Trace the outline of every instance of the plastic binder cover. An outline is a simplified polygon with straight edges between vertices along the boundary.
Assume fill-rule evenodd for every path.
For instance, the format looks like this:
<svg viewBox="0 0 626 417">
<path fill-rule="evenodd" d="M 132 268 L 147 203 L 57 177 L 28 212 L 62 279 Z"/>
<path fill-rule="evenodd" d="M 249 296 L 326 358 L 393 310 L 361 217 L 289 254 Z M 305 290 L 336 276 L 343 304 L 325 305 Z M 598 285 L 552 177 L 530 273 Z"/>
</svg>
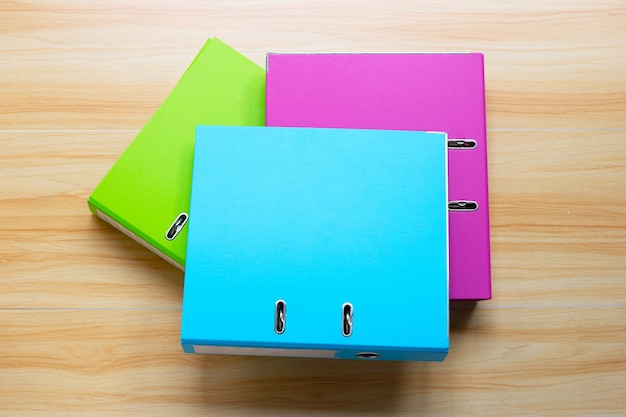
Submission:
<svg viewBox="0 0 626 417">
<path fill-rule="evenodd" d="M 451 207 L 450 218 L 450 299 L 467 299 L 474 300 L 491 298 L 490 248 L 484 74 L 483 54 L 477 53 L 332 54 L 268 54 L 267 59 L 267 126 L 359 128 L 444 131 L 449 135 L 450 184 L 449 193 Z"/>
<path fill-rule="evenodd" d="M 139 133 L 88 199 L 88 203 L 92 212 L 180 268 L 184 268 L 187 236 L 186 222 L 188 217 L 194 143 L 196 124 L 246 125 L 265 125 L 265 73 L 263 69 L 217 39 L 210 39 L 203 47 L 177 84 L 150 120 Z"/>
<path fill-rule="evenodd" d="M 223 127 L 200 126 L 197 133 L 190 214 L 181 339 L 185 352 L 198 353 L 440 361 L 448 351 L 448 301 L 447 164 L 446 134 L 440 133 L 338 129 Z"/>
</svg>

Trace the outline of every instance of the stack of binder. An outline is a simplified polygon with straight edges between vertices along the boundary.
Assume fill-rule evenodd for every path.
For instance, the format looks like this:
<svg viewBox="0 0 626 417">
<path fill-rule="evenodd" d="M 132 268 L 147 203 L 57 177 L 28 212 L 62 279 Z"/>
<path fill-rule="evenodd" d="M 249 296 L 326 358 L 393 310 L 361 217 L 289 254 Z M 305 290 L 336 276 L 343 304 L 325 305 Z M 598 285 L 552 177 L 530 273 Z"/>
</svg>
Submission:
<svg viewBox="0 0 626 417">
<path fill-rule="evenodd" d="M 92 212 L 185 271 L 181 341 L 184 352 L 197 353 L 341 358 L 345 359 L 442 361 L 449 350 L 449 300 L 479 300 L 491 298 L 484 70 L 482 53 L 268 54 L 266 71 L 215 38 L 208 41 L 162 105 L 87 200 Z"/>
</svg>

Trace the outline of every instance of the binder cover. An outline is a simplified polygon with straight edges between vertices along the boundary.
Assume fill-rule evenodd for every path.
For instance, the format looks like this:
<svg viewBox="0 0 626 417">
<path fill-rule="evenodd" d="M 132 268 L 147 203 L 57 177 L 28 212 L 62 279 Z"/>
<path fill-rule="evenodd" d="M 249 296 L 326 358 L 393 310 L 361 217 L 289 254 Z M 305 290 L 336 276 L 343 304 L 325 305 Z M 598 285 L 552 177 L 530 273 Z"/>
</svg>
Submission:
<svg viewBox="0 0 626 417">
<path fill-rule="evenodd" d="M 197 353 L 442 361 L 448 350 L 448 304 L 447 161 L 446 134 L 438 133 L 369 130 L 199 126 L 196 135 L 181 337 L 184 352 Z"/>
<path fill-rule="evenodd" d="M 263 69 L 217 39 L 209 39 L 167 98 L 136 137 L 88 199 L 88 203 L 92 212 L 180 268 L 184 268 L 187 233 L 186 221 L 188 216 L 194 139 L 196 124 L 247 125 L 265 125 L 265 73 Z"/>
<path fill-rule="evenodd" d="M 339 54 L 267 54 L 267 125 L 272 126 L 431 130 L 447 132 L 451 146 L 449 150 L 450 172 L 449 186 L 450 208 L 450 299 L 475 300 L 491 298 L 490 248 L 484 74 L 483 55 L 479 53 L 465 53 Z"/>
</svg>

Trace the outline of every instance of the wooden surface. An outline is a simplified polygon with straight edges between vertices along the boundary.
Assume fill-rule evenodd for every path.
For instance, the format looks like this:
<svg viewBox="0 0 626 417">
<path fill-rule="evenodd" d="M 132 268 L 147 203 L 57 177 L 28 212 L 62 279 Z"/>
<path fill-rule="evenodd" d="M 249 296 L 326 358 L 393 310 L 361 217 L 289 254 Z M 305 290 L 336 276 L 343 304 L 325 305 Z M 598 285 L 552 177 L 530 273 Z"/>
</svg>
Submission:
<svg viewBox="0 0 626 417">
<path fill-rule="evenodd" d="M 63 0 L 0 1 L 0 416 L 164 415 L 240 416 L 347 415 L 392 416 L 555 416 L 626 416 L 626 1 L 539 0 L 514 1 L 302 1 Z M 451 351 L 444 363 L 396 363 L 190 355 L 183 354 L 179 342 L 183 274 L 88 213 L 86 198 L 168 93 L 206 39 L 215 35 L 261 65 L 267 51 L 480 51 L 486 54 L 486 70 L 493 265 L 493 301 L 452 306 Z"/>
</svg>

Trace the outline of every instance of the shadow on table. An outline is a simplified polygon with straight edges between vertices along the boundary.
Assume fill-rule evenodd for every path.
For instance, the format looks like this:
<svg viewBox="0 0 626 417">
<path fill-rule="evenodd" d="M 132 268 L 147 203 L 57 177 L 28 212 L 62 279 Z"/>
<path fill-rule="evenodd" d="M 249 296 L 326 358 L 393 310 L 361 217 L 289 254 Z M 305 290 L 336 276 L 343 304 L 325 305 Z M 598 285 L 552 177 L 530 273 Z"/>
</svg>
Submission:
<svg viewBox="0 0 626 417">
<path fill-rule="evenodd" d="M 478 303 L 475 301 L 450 301 L 450 332 L 453 334 L 459 332 L 465 332 L 468 328 L 470 322 L 475 312 Z"/>
<path fill-rule="evenodd" d="M 91 216 L 91 221 L 88 225 L 92 238 L 87 242 L 91 247 L 90 253 L 94 256 L 105 257 L 117 260 L 126 267 L 136 270 L 138 272 L 145 272 L 161 276 L 166 280 L 171 280 L 182 289 L 184 272 L 174 266 L 144 246 L 119 231 L 112 226 L 99 219 L 95 216 Z"/>
<path fill-rule="evenodd" d="M 288 358 L 210 356 L 199 360 L 204 363 L 203 381 L 205 392 L 204 400 L 208 408 L 216 407 L 253 409 L 264 415 L 272 413 L 306 411 L 335 411 L 356 412 L 360 414 L 375 413 L 393 414 L 406 409 L 408 401 L 413 409 L 427 408 L 434 399 L 429 398 L 439 387 L 433 387 L 433 378 L 441 382 L 441 375 L 451 371 L 445 362 L 399 362 Z M 475 303 L 452 303 L 450 312 L 451 334 L 464 332 L 475 309 Z"/>
<path fill-rule="evenodd" d="M 216 373 L 215 362 L 207 366 L 205 377 L 205 402 L 212 407 L 218 406 L 235 407 L 258 410 L 260 416 L 281 410 L 290 410 L 297 414 L 297 410 L 340 410 L 364 412 L 371 411 L 391 411 L 398 407 L 397 403 L 403 390 L 407 372 L 407 366 L 411 367 L 413 373 L 420 373 L 420 384 L 427 385 L 428 375 L 433 364 L 410 364 L 398 362 L 373 362 L 321 359 L 250 357 L 224 359 L 230 363 L 233 374 L 225 379 L 222 373 Z"/>
</svg>

